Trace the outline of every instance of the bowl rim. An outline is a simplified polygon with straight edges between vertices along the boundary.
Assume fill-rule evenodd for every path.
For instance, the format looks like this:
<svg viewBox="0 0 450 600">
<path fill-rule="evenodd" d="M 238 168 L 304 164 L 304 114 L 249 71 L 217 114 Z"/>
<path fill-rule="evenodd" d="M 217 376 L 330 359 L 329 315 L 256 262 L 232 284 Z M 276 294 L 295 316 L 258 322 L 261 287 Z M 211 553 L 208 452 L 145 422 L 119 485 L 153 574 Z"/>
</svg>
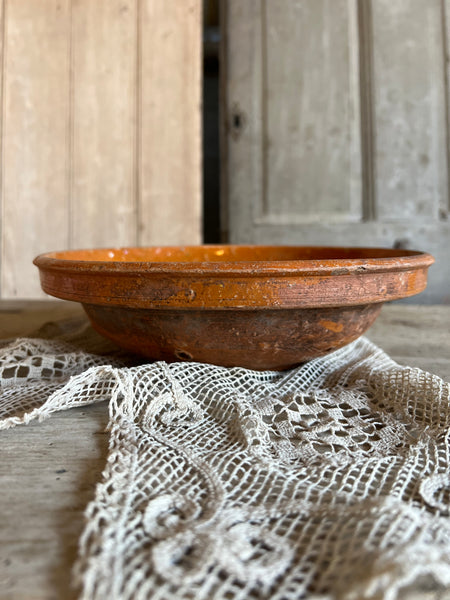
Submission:
<svg viewBox="0 0 450 600">
<path fill-rule="evenodd" d="M 299 275 L 343 275 L 358 272 L 395 272 L 425 268 L 434 263 L 434 257 L 426 251 L 395 249 L 377 246 L 318 246 L 240 244 L 199 244 L 193 245 L 129 246 L 65 250 L 44 253 L 37 256 L 32 262 L 40 269 L 112 274 L 143 274 L 158 273 L 179 274 L 184 276 L 195 275 L 207 275 L 211 276 L 238 275 L 251 276 L 292 274 Z M 139 249 L 140 251 L 162 249 L 167 251 L 174 250 L 178 251 L 204 249 L 219 251 L 225 248 L 229 249 L 260 250 L 324 250 L 328 252 L 359 252 L 367 255 L 355 258 L 313 258 L 274 260 L 178 261 L 124 261 L 87 259 L 77 258 L 79 253 L 112 252 Z M 376 254 L 388 254 L 392 256 L 372 256 Z"/>
</svg>

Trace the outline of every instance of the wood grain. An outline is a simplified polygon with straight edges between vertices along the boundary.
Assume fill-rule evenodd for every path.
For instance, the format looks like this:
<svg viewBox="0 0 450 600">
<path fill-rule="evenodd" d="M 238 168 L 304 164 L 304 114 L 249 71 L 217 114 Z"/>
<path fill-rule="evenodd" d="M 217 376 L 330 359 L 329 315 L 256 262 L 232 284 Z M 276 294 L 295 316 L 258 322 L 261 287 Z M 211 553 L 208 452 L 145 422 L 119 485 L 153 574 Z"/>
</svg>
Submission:
<svg viewBox="0 0 450 600">
<path fill-rule="evenodd" d="M 306 226 L 326 220 L 360 220 L 362 216 L 359 87 L 356 2 L 349 0 L 309 2 L 287 0 L 239 2 L 231 0 L 227 5 L 225 46 L 226 76 L 226 104 L 228 179 L 226 185 L 228 197 L 230 241 L 241 243 L 255 241 L 255 230 L 261 225 L 288 226 Z M 237 115 L 243 123 L 238 130 L 235 125 Z"/>
<path fill-rule="evenodd" d="M 263 197 L 264 173 L 262 160 L 263 132 L 261 125 L 263 119 L 261 58 L 262 54 L 262 13 L 260 0 L 249 0 L 245 2 L 238 0 L 229 0 L 223 8 L 223 21 L 225 34 L 223 48 L 223 88 L 225 104 L 222 112 L 224 139 L 226 139 L 226 150 L 221 154 L 226 161 L 223 166 L 222 198 L 227 207 L 226 214 L 228 221 L 225 225 L 225 229 L 229 234 L 229 242 L 252 243 L 254 232 L 253 218 L 257 207 Z M 240 115 L 241 127 L 236 130 L 233 123 L 235 115 Z"/>
<path fill-rule="evenodd" d="M 0 27 L 0 51 L 5 48 L 4 60 L 0 60 L 0 85 L 4 82 L 2 109 L 2 174 L 0 252 L 0 298 L 43 298 L 33 258 L 39 253 L 71 247 L 120 246 L 142 244 L 199 243 L 201 238 L 201 0 L 151 0 L 3 0 L 5 15 Z"/>
<path fill-rule="evenodd" d="M 384 306 L 379 318 L 368 332 L 367 337 L 377 344 L 399 363 L 408 366 L 417 367 L 436 374 L 445 380 L 450 382 L 450 338 L 448 334 L 450 330 L 450 307 L 439 305 L 424 307 L 413 305 L 406 306 L 395 302 Z"/>
<path fill-rule="evenodd" d="M 108 435 L 105 430 L 108 419 L 107 404 L 75 409 L 52 416 L 50 420 L 42 423 L 35 422 L 25 427 L 0 432 L 0 452 L 2 456 L 0 475 L 2 490 L 0 505 L 2 524 L 0 528 L 0 598 L 10 600 L 73 600 L 79 596 L 71 585 L 71 571 L 77 555 L 78 540 L 83 530 L 84 520 L 83 514 L 88 502 L 92 500 L 106 460 Z"/>
<path fill-rule="evenodd" d="M 201 0 L 141 0 L 139 43 L 140 67 L 140 99 L 139 208 L 139 241 L 142 245 L 199 243 L 201 239 L 201 96 Z"/>
<path fill-rule="evenodd" d="M 4 85 L 2 153 L 2 215 L 1 292 L 3 297 L 35 297 L 41 295 L 37 271 L 31 263 L 34 256 L 47 250 L 68 246 L 69 238 L 68 186 L 69 142 L 70 0 L 43 0 L 38 3 L 19 0 L 8 0 L 5 5 L 4 52 Z"/>
<path fill-rule="evenodd" d="M 14 338 L 30 334 L 37 330 L 45 323 L 70 319 L 75 319 L 86 318 L 85 314 L 80 304 L 66 301 L 34 300 L 30 301 L 24 300 L 20 301 L 16 300 L 0 300 L 0 339 Z"/>
<path fill-rule="evenodd" d="M 450 304 L 450 233 L 448 179 L 448 66 L 445 60 L 450 37 L 448 0 L 375 1 L 257 0 L 229 0 L 225 13 L 223 51 L 225 62 L 223 85 L 225 90 L 223 126 L 226 136 L 223 200 L 227 205 L 225 229 L 231 243 L 367 246 L 393 247 L 428 251 L 437 259 L 430 272 L 427 290 L 413 301 Z"/>
<path fill-rule="evenodd" d="M 266 217 L 269 221 L 303 222 L 344 217 L 348 220 L 360 220 L 362 215 L 361 186 L 358 64 L 356 3 L 347 0 L 304 2 L 288 0 L 273 0 L 263 3 L 262 43 L 263 99 L 264 114 L 262 122 L 265 181 L 264 197 Z"/>
<path fill-rule="evenodd" d="M 137 70 L 137 0 L 78 0 L 73 3 L 72 18 L 72 37 L 73 75 L 72 90 L 73 114 L 72 118 L 73 150 L 71 181 L 71 233 L 70 246 L 76 248 L 134 245 L 137 241 L 136 183 L 136 136 L 138 124 L 136 118 Z"/>
<path fill-rule="evenodd" d="M 387 0 L 377 0 L 371 3 L 372 9 L 374 120 L 376 134 L 374 139 L 375 189 L 378 219 L 383 221 L 402 220 L 438 220 L 440 207 L 446 204 L 447 193 L 446 116 L 444 47 L 441 4 L 440 0 L 410 0 L 406 2 Z"/>
</svg>

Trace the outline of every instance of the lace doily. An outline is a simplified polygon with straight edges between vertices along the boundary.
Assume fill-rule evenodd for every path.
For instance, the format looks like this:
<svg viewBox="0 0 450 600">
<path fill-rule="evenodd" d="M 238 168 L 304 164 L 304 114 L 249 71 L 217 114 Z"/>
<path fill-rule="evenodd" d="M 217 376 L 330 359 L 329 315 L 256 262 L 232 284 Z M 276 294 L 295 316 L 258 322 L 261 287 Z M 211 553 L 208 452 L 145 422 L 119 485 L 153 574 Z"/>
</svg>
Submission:
<svg viewBox="0 0 450 600">
<path fill-rule="evenodd" d="M 286 372 L 262 372 L 192 363 L 124 365 L 121 355 L 100 355 L 97 348 L 73 340 L 31 339 L 13 340 L 0 348 L 0 428 L 6 428 L 76 406 L 108 400 L 110 413 L 110 444 L 107 464 L 92 503 L 88 506 L 75 574 L 83 599 L 234 600 L 269 599 L 274 600 L 396 598 L 399 590 L 427 574 L 442 586 L 450 586 L 450 553 L 449 384 L 424 371 L 400 366 L 364 337 L 335 353 Z"/>
</svg>

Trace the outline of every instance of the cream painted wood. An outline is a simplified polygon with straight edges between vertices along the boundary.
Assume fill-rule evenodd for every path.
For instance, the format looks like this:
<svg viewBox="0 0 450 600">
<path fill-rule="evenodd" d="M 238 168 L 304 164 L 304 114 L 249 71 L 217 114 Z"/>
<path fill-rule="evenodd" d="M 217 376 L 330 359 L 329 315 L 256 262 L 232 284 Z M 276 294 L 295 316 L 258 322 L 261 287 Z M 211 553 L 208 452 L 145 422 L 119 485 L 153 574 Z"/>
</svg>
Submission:
<svg viewBox="0 0 450 600">
<path fill-rule="evenodd" d="M 140 111 L 141 125 L 139 133 L 139 242 L 143 244 L 170 244 L 197 243 L 201 242 L 201 140 L 199 134 L 201 126 L 201 63 L 202 17 L 200 0 L 146 0 L 141 4 L 139 41 L 141 50 L 140 75 Z"/>
<path fill-rule="evenodd" d="M 137 214 L 136 195 L 137 71 L 137 4 L 135 0 L 78 0 L 72 4 L 72 50 L 73 62 L 72 107 L 73 158 L 70 203 L 71 216 L 70 220 L 71 232 L 70 242 L 73 247 L 96 247 L 134 244 L 136 240 Z"/>
<path fill-rule="evenodd" d="M 225 12 L 225 90 L 224 105 L 226 141 L 225 190 L 228 213 L 229 240 L 235 243 L 273 243 L 376 246 L 417 248 L 431 252 L 438 259 L 430 271 L 429 288 L 419 297 L 419 301 L 450 303 L 450 235 L 448 183 L 447 77 L 445 57 L 449 39 L 448 1 L 397 0 L 332 2 L 311 0 L 249 0 L 243 9 L 239 0 L 228 0 Z M 251 61 L 253 69 L 249 75 L 244 66 Z"/>
<path fill-rule="evenodd" d="M 0 62 L 3 97 L 1 121 L 2 177 L 0 240 L 0 298 L 34 298 L 43 296 L 32 260 L 38 253 L 63 248 L 120 245 L 201 243 L 201 0 L 95 0 L 3 0 L 0 5 L 5 7 L 4 27 L 0 27 L 0 47 L 5 47 L 5 58 Z"/>
<path fill-rule="evenodd" d="M 31 262 L 35 255 L 48 249 L 67 247 L 69 240 L 69 216 L 67 199 L 69 187 L 69 136 L 70 42 L 70 0 L 43 0 L 39 2 L 16 0 L 7 0 L 4 4 L 3 46 L 4 50 L 3 74 L 2 151 L 1 293 L 3 297 L 31 297 L 41 295 L 39 282 Z"/>
</svg>

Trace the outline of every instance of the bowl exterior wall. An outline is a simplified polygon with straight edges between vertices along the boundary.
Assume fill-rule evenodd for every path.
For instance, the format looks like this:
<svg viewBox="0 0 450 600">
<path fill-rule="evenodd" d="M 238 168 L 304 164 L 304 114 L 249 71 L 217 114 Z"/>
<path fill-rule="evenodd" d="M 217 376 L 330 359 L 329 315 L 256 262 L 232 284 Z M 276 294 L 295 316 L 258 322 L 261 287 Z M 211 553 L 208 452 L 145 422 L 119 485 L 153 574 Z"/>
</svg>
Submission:
<svg viewBox="0 0 450 600">
<path fill-rule="evenodd" d="M 273 369 L 284 370 L 316 357 L 324 355 L 356 339 L 368 329 L 378 315 L 382 305 L 378 304 L 334 308 L 275 310 L 242 310 L 236 311 L 206 310 L 131 309 L 89 305 L 84 307 L 95 329 L 125 349 L 151 360 L 204 362 L 227 367 L 239 366 L 257 370 Z"/>
<path fill-rule="evenodd" d="M 45 292 L 57 297 L 82 303 L 130 308 L 196 310 L 201 309 L 221 309 L 226 310 L 249 309 L 281 309 L 350 306 L 390 301 L 419 293 L 426 288 L 428 265 L 397 269 L 392 266 L 389 272 L 363 265 L 349 273 L 344 268 L 324 274 L 320 271 L 304 272 L 293 269 L 292 272 L 261 274 L 255 266 L 255 272 L 225 274 L 219 270 L 215 273 L 163 272 L 150 269 L 141 271 L 105 269 L 93 271 L 65 266 L 54 268 L 51 264 L 40 268 L 41 285 Z"/>
<path fill-rule="evenodd" d="M 428 269 L 434 260 L 431 255 L 418 251 L 381 248 L 343 248 L 276 246 L 239 246 L 225 245 L 71 250 L 40 255 L 34 262 L 39 267 L 42 289 L 52 296 L 83 303 L 95 329 L 131 352 L 140 354 L 151 360 L 186 360 L 257 369 L 284 369 L 325 354 L 348 343 L 364 333 L 374 320 L 384 302 L 419 294 L 426 286 Z"/>
</svg>

